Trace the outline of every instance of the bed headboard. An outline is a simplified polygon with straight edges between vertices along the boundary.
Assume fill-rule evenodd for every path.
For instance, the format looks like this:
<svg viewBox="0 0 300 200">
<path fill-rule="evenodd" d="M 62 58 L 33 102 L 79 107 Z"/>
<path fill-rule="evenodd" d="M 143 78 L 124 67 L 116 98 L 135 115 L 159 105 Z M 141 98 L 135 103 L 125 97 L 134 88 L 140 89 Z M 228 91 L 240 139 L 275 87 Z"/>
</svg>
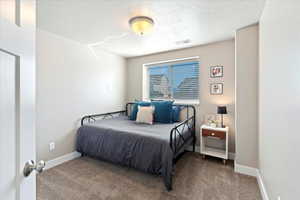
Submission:
<svg viewBox="0 0 300 200">
<path fill-rule="evenodd" d="M 197 118 L 196 117 L 196 111 L 195 106 L 188 104 L 174 104 L 174 106 L 180 106 L 182 108 L 180 112 L 180 121 L 185 121 L 185 120 L 190 118 L 191 117 Z M 133 102 L 128 102 L 126 105 L 126 115 L 129 116 L 132 110 L 132 108 L 135 103 Z"/>
</svg>

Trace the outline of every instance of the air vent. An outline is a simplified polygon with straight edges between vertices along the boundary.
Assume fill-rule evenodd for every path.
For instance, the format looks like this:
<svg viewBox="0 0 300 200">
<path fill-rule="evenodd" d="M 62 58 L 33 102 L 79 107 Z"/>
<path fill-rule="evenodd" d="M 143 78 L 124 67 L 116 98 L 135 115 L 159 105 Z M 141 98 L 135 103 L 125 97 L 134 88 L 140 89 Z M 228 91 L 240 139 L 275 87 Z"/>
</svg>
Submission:
<svg viewBox="0 0 300 200">
<path fill-rule="evenodd" d="M 186 40 L 176 41 L 176 45 L 181 45 L 190 43 L 190 39 L 184 39 Z"/>
</svg>

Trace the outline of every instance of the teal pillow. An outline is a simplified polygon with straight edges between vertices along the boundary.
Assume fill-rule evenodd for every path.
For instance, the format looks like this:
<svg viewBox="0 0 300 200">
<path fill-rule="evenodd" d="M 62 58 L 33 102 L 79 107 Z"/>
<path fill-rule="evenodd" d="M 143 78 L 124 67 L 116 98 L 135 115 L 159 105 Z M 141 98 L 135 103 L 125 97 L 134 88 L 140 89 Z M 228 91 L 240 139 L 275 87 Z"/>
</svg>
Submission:
<svg viewBox="0 0 300 200">
<path fill-rule="evenodd" d="M 180 116 L 181 106 L 175 105 L 173 105 L 172 110 L 172 121 L 175 122 L 179 122 L 180 120 Z"/>
<path fill-rule="evenodd" d="M 130 120 L 134 120 L 135 121 L 137 116 L 138 108 L 138 106 L 150 106 L 151 104 L 151 102 L 147 102 L 142 101 L 138 102 L 135 102 L 135 104 L 133 106 L 131 113 L 129 117 Z"/>
<path fill-rule="evenodd" d="M 152 105 L 155 107 L 154 116 L 154 120 L 155 122 L 164 123 L 172 123 L 172 118 L 173 114 L 172 111 L 173 101 L 151 101 Z"/>
</svg>

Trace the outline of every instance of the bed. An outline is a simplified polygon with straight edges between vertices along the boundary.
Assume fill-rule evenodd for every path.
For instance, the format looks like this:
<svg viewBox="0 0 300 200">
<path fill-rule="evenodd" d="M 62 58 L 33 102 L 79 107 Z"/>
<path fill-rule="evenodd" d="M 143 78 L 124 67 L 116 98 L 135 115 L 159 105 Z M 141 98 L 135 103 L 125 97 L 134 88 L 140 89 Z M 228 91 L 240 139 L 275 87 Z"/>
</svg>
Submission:
<svg viewBox="0 0 300 200">
<path fill-rule="evenodd" d="M 143 124 L 139 124 L 134 121 L 129 120 L 128 115 L 133 103 L 127 103 L 126 110 L 116 112 L 84 116 L 81 120 L 81 126 L 77 132 L 76 149 L 84 156 L 88 156 L 137 169 L 148 173 L 161 175 L 167 190 L 172 190 L 172 178 L 176 162 L 184 152 L 188 146 L 192 146 L 195 152 L 195 108 L 190 105 L 180 105 L 184 116 L 181 122 L 166 124 L 160 123 L 156 123 L 152 125 Z"/>
</svg>

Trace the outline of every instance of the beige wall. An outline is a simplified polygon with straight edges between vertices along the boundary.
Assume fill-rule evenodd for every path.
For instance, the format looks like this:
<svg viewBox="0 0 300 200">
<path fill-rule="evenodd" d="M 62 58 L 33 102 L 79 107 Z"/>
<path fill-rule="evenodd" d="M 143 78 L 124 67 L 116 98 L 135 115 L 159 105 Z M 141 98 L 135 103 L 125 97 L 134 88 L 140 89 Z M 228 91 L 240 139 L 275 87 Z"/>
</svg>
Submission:
<svg viewBox="0 0 300 200">
<path fill-rule="evenodd" d="M 222 104 L 227 104 L 229 113 L 225 118 L 225 122 L 230 128 L 230 139 L 229 144 L 231 153 L 235 151 L 234 132 L 235 134 L 234 118 L 235 110 L 234 101 L 235 85 L 234 48 L 235 50 L 233 38 L 232 40 L 223 41 L 201 46 L 156 54 L 127 59 L 127 98 L 130 102 L 136 99 L 142 99 L 143 68 L 143 64 L 153 62 L 162 61 L 195 56 L 199 56 L 200 66 L 200 103 L 198 107 L 197 124 L 198 128 L 204 119 L 204 114 L 216 113 L 217 105 Z M 209 67 L 215 65 L 224 65 L 224 78 L 211 79 L 209 75 Z M 224 95 L 210 95 L 209 89 L 210 83 L 214 82 L 220 82 L 224 83 Z"/>
<path fill-rule="evenodd" d="M 238 164 L 256 168 L 258 167 L 258 24 L 243 28 L 236 31 L 236 36 L 235 40 L 236 44 L 236 70 L 236 119 L 236 164 Z"/>
<path fill-rule="evenodd" d="M 299 199 L 300 195 L 299 185 L 300 175 L 299 171 L 300 161 L 300 148 L 299 144 L 300 138 L 299 130 L 300 96 L 300 17 L 299 13 L 300 7 L 300 0 L 269 0 L 266 3 L 264 12 L 260 21 L 260 56 L 259 79 L 259 163 L 260 171 L 268 192 L 270 200 L 276 199 L 280 195 L 282 200 L 294 200 Z"/>
<path fill-rule="evenodd" d="M 121 57 L 106 53 L 104 53 L 98 58 L 95 57 L 88 47 L 75 42 L 47 32 L 39 30 L 37 33 L 37 119 L 37 155 L 38 159 L 50 160 L 71 152 L 75 151 L 75 135 L 76 131 L 79 126 L 79 121 L 82 116 L 87 114 L 109 112 L 116 110 L 121 110 L 124 106 L 126 90 L 126 73 L 125 60 Z M 56 149 L 50 153 L 49 148 L 49 142 L 56 142 Z"/>
</svg>

